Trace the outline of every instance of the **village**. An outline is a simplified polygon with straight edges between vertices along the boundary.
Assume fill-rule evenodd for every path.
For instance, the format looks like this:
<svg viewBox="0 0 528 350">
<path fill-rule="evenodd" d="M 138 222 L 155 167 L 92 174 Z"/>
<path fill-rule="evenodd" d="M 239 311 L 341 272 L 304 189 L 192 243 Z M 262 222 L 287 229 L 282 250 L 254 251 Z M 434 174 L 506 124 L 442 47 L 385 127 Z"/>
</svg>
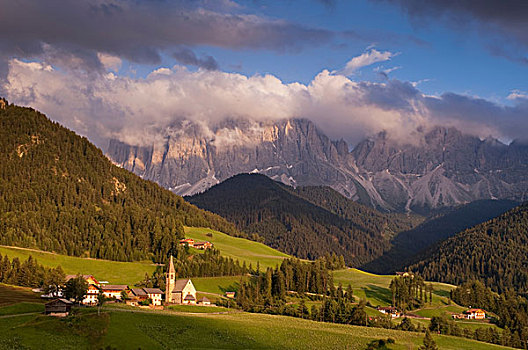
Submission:
<svg viewBox="0 0 528 350">
<path fill-rule="evenodd" d="M 173 257 L 171 255 L 169 264 L 169 268 L 166 275 L 166 287 L 164 292 L 158 288 L 132 287 L 120 284 L 110 284 L 106 281 L 99 281 L 92 275 L 66 275 L 66 282 L 81 277 L 87 284 L 86 292 L 79 304 L 87 307 L 100 305 L 102 300 L 111 303 L 122 303 L 130 306 L 163 310 L 164 306 L 173 305 L 186 305 L 217 306 L 204 296 L 197 300 L 197 292 L 191 279 L 176 279 L 176 274 Z M 63 291 L 59 290 L 54 293 L 41 296 L 53 300 L 45 304 L 45 314 L 52 316 L 68 316 L 74 301 L 64 298 Z M 197 242 L 192 239 L 182 239 L 179 244 L 201 250 L 210 249 L 213 245 L 209 242 Z M 236 296 L 234 292 L 226 292 L 224 297 L 232 299 Z"/>
</svg>

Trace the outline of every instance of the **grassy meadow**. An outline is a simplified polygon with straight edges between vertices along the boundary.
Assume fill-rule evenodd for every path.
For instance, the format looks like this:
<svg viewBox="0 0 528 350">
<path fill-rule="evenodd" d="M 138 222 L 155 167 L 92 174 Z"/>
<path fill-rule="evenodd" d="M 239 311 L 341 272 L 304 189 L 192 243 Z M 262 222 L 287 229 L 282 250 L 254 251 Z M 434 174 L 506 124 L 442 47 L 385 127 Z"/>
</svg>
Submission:
<svg viewBox="0 0 528 350">
<path fill-rule="evenodd" d="M 32 292 L 31 288 L 14 286 L 2 284 L 0 282 L 0 307 L 13 304 L 20 303 L 41 303 L 44 301 L 40 298 L 40 294 Z"/>
<path fill-rule="evenodd" d="M 206 348 L 229 349 L 365 349 L 370 340 L 392 338 L 396 341 L 389 349 L 418 349 L 424 334 L 374 328 L 323 323 L 282 316 L 243 313 L 207 314 L 168 313 L 149 311 L 114 310 L 107 308 L 98 316 L 95 309 L 85 309 L 78 311 L 76 315 L 61 319 L 39 315 L 33 315 L 4 318 L 0 317 L 0 349 L 96 349 L 108 347 L 115 349 L 198 349 Z M 502 347 L 466 339 L 447 336 L 433 336 L 440 349 L 506 349 Z"/>
<path fill-rule="evenodd" d="M 211 241 L 216 249 L 220 250 L 221 255 L 239 260 L 241 264 L 245 261 L 247 265 L 251 264 L 255 268 L 258 261 L 261 268 L 272 267 L 279 265 L 283 259 L 290 257 L 286 254 L 260 243 L 240 238 L 233 237 L 223 233 L 206 228 L 185 227 L 185 234 L 186 238 L 190 238 L 201 241 Z M 206 235 L 211 234 L 211 236 Z"/>
<path fill-rule="evenodd" d="M 226 291 L 236 291 L 238 288 L 241 280 L 245 281 L 249 278 L 245 276 L 224 276 L 220 277 L 195 277 L 191 279 L 197 291 L 216 294 L 224 295 Z"/>
<path fill-rule="evenodd" d="M 30 255 L 34 258 L 41 264 L 47 267 L 55 267 L 60 265 L 66 274 L 92 274 L 96 279 L 108 281 L 113 284 L 125 284 L 132 285 L 144 279 L 145 273 L 151 275 L 156 266 L 149 262 L 121 262 L 97 259 L 74 257 L 36 250 L 12 247 L 0 246 L 0 254 L 7 255 L 10 259 L 17 257 L 22 261 L 27 259 Z"/>
<path fill-rule="evenodd" d="M 341 282 L 345 289 L 348 284 L 352 286 L 354 295 L 359 298 L 363 298 L 370 302 L 374 306 L 389 306 L 392 301 L 391 293 L 389 288 L 391 281 L 396 275 L 378 275 L 351 268 L 333 271 L 334 282 L 337 286 Z M 434 289 L 433 294 L 433 300 L 432 304 L 428 304 L 427 307 L 434 308 L 442 308 L 448 306 L 449 291 L 455 288 L 455 286 L 443 283 L 431 282 L 426 282 L 432 284 Z"/>
</svg>

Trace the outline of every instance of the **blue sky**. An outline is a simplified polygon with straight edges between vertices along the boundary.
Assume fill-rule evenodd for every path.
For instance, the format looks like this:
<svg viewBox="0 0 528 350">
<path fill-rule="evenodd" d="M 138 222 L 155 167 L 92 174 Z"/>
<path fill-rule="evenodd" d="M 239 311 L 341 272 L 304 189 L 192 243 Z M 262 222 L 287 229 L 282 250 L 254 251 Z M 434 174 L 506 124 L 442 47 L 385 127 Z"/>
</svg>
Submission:
<svg viewBox="0 0 528 350">
<path fill-rule="evenodd" d="M 199 45 L 192 48 L 198 54 L 214 56 L 221 70 L 249 75 L 260 74 L 272 74 L 287 82 L 298 81 L 307 84 L 323 69 L 334 70 L 342 68 L 352 57 L 360 55 L 372 46 L 381 51 L 386 50 L 400 54 L 390 61 L 365 67 L 351 77 L 355 80 L 384 80 L 374 70 L 378 68 L 385 69 L 401 67 L 391 73 L 388 77 L 411 82 L 423 81 L 420 85 L 420 90 L 427 94 L 438 95 L 448 92 L 477 96 L 505 104 L 510 103 L 506 98 L 513 90 L 528 91 L 528 64 L 519 62 L 491 53 L 484 38 L 478 34 L 479 28 L 469 25 L 465 28 L 452 28 L 443 20 L 426 19 L 417 23 L 397 5 L 374 1 L 336 1 L 331 6 L 317 1 L 305 0 L 301 1 L 250 1 L 240 2 L 241 6 L 236 12 L 253 14 L 272 19 L 282 19 L 306 26 L 328 30 L 338 33 L 353 32 L 355 35 L 338 34 L 334 40 L 309 47 L 278 50 L 233 49 Z M 179 63 L 166 54 L 160 66 L 169 66 Z M 137 67 L 141 75 L 151 72 L 152 65 Z M 122 73 L 128 73 L 125 68 Z"/>
</svg>

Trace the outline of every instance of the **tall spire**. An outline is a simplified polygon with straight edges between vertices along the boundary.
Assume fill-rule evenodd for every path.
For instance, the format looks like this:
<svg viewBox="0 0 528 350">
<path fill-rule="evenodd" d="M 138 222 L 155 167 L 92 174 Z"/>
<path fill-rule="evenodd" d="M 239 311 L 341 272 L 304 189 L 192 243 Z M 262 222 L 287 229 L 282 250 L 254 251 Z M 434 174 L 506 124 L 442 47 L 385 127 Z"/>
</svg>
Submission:
<svg viewBox="0 0 528 350">
<path fill-rule="evenodd" d="M 165 300 L 168 304 L 169 303 L 173 302 L 172 295 L 173 289 L 174 291 L 175 281 L 175 270 L 173 261 L 173 257 L 171 254 L 170 258 L 169 269 L 168 267 L 166 282 Z"/>
<path fill-rule="evenodd" d="M 170 258 L 170 262 L 169 269 L 168 273 L 171 274 L 172 272 L 173 276 L 175 274 L 175 270 L 173 262 L 173 257 L 171 254 Z"/>
</svg>

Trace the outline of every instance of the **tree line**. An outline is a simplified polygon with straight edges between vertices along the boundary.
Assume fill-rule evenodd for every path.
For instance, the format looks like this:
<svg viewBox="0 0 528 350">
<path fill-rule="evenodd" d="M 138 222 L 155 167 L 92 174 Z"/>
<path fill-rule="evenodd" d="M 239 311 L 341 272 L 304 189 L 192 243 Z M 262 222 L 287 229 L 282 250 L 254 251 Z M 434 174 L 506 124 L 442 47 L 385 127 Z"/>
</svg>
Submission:
<svg viewBox="0 0 528 350">
<path fill-rule="evenodd" d="M 410 274 L 407 276 L 399 276 L 394 278 L 391 282 L 389 287 L 391 291 L 392 299 L 392 305 L 403 311 L 410 310 L 422 307 L 427 302 L 432 303 L 432 293 L 433 289 L 431 284 L 426 284 L 423 278 L 418 275 Z"/>
<path fill-rule="evenodd" d="M 45 267 L 40 264 L 30 255 L 27 260 L 21 262 L 18 257 L 14 257 L 11 261 L 6 254 L 3 258 L 0 253 L 0 283 L 8 284 L 27 287 L 48 289 L 62 285 L 65 280 L 65 275 L 61 267 L 51 268 Z"/>
</svg>

